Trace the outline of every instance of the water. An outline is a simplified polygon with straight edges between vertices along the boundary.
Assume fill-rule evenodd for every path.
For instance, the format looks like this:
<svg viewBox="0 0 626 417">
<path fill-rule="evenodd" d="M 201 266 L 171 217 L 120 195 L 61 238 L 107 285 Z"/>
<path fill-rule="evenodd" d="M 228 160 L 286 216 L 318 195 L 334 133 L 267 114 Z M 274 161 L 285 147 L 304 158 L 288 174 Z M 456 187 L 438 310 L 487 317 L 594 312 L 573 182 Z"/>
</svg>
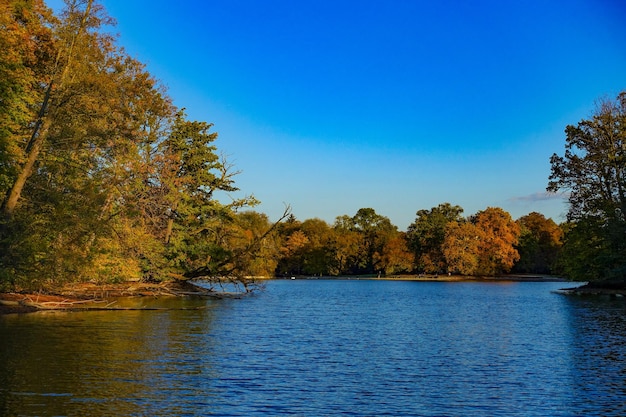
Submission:
<svg viewBox="0 0 626 417">
<path fill-rule="evenodd" d="M 626 300 L 597 297 L 572 297 L 550 292 L 568 283 L 475 283 L 272 280 L 263 293 L 241 300 L 170 300 L 178 306 L 204 306 L 201 310 L 79 312 L 0 316 L 0 415 L 75 416 L 163 416 L 170 415 L 267 416 L 622 416 L 626 415 Z"/>
</svg>

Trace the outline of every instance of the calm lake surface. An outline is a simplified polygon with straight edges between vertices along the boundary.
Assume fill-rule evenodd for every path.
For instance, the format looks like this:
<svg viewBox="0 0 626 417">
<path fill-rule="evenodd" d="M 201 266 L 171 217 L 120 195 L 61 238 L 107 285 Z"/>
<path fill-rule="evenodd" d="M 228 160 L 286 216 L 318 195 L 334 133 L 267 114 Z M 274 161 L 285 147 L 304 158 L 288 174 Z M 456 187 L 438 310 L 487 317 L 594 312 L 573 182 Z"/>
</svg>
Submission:
<svg viewBox="0 0 626 417">
<path fill-rule="evenodd" d="M 263 292 L 242 300 L 158 300 L 176 307 L 206 306 L 203 310 L 63 312 L 0 316 L 0 415 L 75 416 L 203 416 L 284 416 L 626 416 L 626 300 L 613 298 L 567 296 L 551 292 L 570 283 L 401 282 L 345 280 L 270 281 Z"/>
</svg>

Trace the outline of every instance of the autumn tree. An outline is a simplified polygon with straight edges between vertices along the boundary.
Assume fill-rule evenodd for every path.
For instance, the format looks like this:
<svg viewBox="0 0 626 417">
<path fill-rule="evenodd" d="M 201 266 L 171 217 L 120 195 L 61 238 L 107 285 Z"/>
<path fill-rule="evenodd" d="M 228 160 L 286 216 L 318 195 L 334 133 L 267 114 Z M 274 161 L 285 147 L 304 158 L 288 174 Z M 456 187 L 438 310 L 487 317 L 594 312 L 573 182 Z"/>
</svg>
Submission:
<svg viewBox="0 0 626 417">
<path fill-rule="evenodd" d="M 452 222 L 458 222 L 462 220 L 461 216 L 463 209 L 457 205 L 454 206 L 449 203 L 443 203 L 429 210 L 419 210 L 416 214 L 416 220 L 408 227 L 407 234 L 409 245 L 415 255 L 417 270 L 429 273 L 435 273 L 442 272 L 447 270 L 446 258 L 443 252 L 443 245 L 445 238 L 447 225 Z"/>
<path fill-rule="evenodd" d="M 490 207 L 471 216 L 466 223 L 459 224 L 455 222 L 448 223 L 443 250 L 451 272 L 458 272 L 467 275 L 494 275 L 509 272 L 514 264 L 519 258 L 519 254 L 515 248 L 520 234 L 519 226 L 512 220 L 510 214 L 500 208 Z"/>
<path fill-rule="evenodd" d="M 303 255 L 303 273 L 310 275 L 327 275 L 331 274 L 334 257 L 331 249 L 334 236 L 334 232 L 328 223 L 317 218 L 309 219 L 302 222 L 300 230 L 307 236 L 308 242 L 306 245 L 306 250 Z"/>
<path fill-rule="evenodd" d="M 45 78 L 37 80 L 41 85 L 45 85 L 45 91 L 38 106 L 37 115 L 28 128 L 28 134 L 29 138 L 24 149 L 24 161 L 19 167 L 2 204 L 2 213 L 7 217 L 12 216 L 21 197 L 26 182 L 32 174 L 47 139 L 50 127 L 57 119 L 57 110 L 61 107 L 67 107 L 71 104 L 60 98 L 57 92 L 67 88 L 76 81 L 73 76 L 78 76 L 78 84 L 87 85 L 82 76 L 90 76 L 89 72 L 85 73 L 77 68 L 94 64 L 92 52 L 101 50 L 90 48 L 97 39 L 103 39 L 93 30 L 100 26 L 102 22 L 98 14 L 101 8 L 93 7 L 93 0 L 88 0 L 85 4 L 76 0 L 68 1 L 63 22 L 55 28 L 58 51 L 55 59 L 44 72 Z M 71 88 L 78 96 L 82 96 L 80 89 Z"/>
<path fill-rule="evenodd" d="M 338 248 L 343 255 L 341 255 L 342 260 L 349 260 L 346 271 L 353 274 L 365 273 L 370 274 L 384 269 L 378 263 L 383 248 L 389 239 L 399 232 L 387 217 L 377 214 L 373 208 L 360 208 L 354 216 L 340 216 L 336 219 L 334 228 L 339 237 Z M 348 247 L 352 250 L 345 251 Z"/>
<path fill-rule="evenodd" d="M 52 18 L 39 0 L 2 2 L 0 14 L 0 43 L 9 53 L 0 55 L 0 73 L 7 77 L 0 80 L 0 187 L 5 194 L 0 221 L 0 286 L 16 288 L 52 285 L 69 280 L 102 280 L 191 278 L 224 275 L 241 276 L 251 270 L 255 253 L 264 249 L 259 242 L 274 226 L 261 233 L 262 223 L 236 216 L 238 211 L 255 204 L 254 197 L 233 198 L 223 205 L 217 195 L 223 196 L 235 190 L 232 166 L 220 156 L 214 144 L 217 136 L 210 123 L 187 120 L 185 114 L 174 107 L 164 89 L 146 70 L 143 64 L 128 56 L 104 28 L 113 21 L 95 0 L 67 0 L 65 9 L 59 19 Z M 252 240 L 241 238 L 247 230 L 252 233 Z"/>
<path fill-rule="evenodd" d="M 331 265 L 331 274 L 336 275 L 356 273 L 360 268 L 362 248 L 363 246 L 362 234 L 352 227 L 352 221 L 351 216 L 343 215 L 337 217 L 333 226 L 333 236 L 330 244 L 333 257 L 333 261 Z"/>
<path fill-rule="evenodd" d="M 0 88 L 0 198 L 4 196 L 16 179 L 20 167 L 24 160 L 26 150 L 25 139 L 28 134 L 30 124 L 35 121 L 45 94 L 44 84 L 49 80 L 51 70 L 56 54 L 56 46 L 51 28 L 54 18 L 42 0 L 11 0 L 0 3 Z"/>
<path fill-rule="evenodd" d="M 564 255 L 562 263 L 567 276 L 574 280 L 591 281 L 613 280 L 626 281 L 626 92 L 621 92 L 615 100 L 607 99 L 600 101 L 591 117 L 580 121 L 576 126 L 568 125 L 565 130 L 566 136 L 564 156 L 553 154 L 551 158 L 551 173 L 547 189 L 552 192 L 563 191 L 569 193 L 568 230 L 564 237 Z"/>
<path fill-rule="evenodd" d="M 335 271 L 334 267 L 334 256 L 333 249 L 335 235 L 333 230 L 325 221 L 316 218 L 300 221 L 285 222 L 281 228 L 285 236 L 281 250 L 282 256 L 277 269 L 278 275 L 333 275 Z"/>
<path fill-rule="evenodd" d="M 500 208 L 491 207 L 479 212 L 473 217 L 472 221 L 483 234 L 483 238 L 480 242 L 480 249 L 478 273 L 482 275 L 492 275 L 509 272 L 514 264 L 519 258 L 519 254 L 515 248 L 520 234 L 519 226 L 513 221 L 509 213 Z"/>
<path fill-rule="evenodd" d="M 235 224 L 230 227 L 230 235 L 224 247 L 231 253 L 232 261 L 237 267 L 238 273 L 246 277 L 274 277 L 278 262 L 280 249 L 278 233 L 267 215 L 249 210 L 245 210 L 234 215 Z"/>
<path fill-rule="evenodd" d="M 473 275 L 477 273 L 479 264 L 480 240 L 483 239 L 482 232 L 476 225 L 470 222 L 463 221 L 459 222 L 451 222 L 446 225 L 444 241 L 442 245 L 442 252 L 445 257 L 449 272 L 456 273 L 463 275 Z"/>
<path fill-rule="evenodd" d="M 300 230 L 295 230 L 284 240 L 280 250 L 281 252 L 281 258 L 278 264 L 277 269 L 279 275 L 298 275 L 303 274 L 303 257 L 309 240 L 305 233 Z"/>
<path fill-rule="evenodd" d="M 51 19 L 49 35 L 55 48 L 55 58 L 36 62 L 46 68 L 30 73 L 38 75 L 32 82 L 40 88 L 40 94 L 33 94 L 37 101 L 32 106 L 34 111 L 31 119 L 22 123 L 20 133 L 16 138 L 21 153 L 8 164 L 14 168 L 2 204 L 3 222 L 0 243 L 3 247 L 0 265 L 11 279 L 38 275 L 54 280 L 62 276 L 80 278 L 85 265 L 89 263 L 94 234 L 103 229 L 99 216 L 103 201 L 98 151 L 103 145 L 102 122 L 111 111 L 107 106 L 108 76 L 112 74 L 109 63 L 119 56 L 110 41 L 110 36 L 99 34 L 98 29 L 106 20 L 102 8 L 89 2 L 68 1 L 66 11 L 60 20 Z"/>
<path fill-rule="evenodd" d="M 402 273 L 407 273 L 412 272 L 415 258 L 413 252 L 409 249 L 406 234 L 401 232 L 398 232 L 388 239 L 386 241 L 380 251 L 380 252 L 375 253 L 375 263 L 379 269 L 386 275 L 390 275 Z"/>
</svg>

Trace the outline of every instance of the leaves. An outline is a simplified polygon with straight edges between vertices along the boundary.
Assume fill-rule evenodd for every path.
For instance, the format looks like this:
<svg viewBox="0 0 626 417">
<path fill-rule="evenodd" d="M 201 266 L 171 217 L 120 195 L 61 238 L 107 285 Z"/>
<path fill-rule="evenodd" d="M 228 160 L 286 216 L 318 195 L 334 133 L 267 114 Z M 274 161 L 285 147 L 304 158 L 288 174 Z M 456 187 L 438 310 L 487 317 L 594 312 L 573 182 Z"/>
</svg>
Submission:
<svg viewBox="0 0 626 417">
<path fill-rule="evenodd" d="M 256 204 L 254 197 L 236 198 L 224 205 L 215 196 L 235 191 L 234 178 L 237 173 L 218 153 L 214 143 L 217 137 L 210 123 L 190 120 L 173 106 L 165 91 L 145 69 L 144 65 L 128 56 L 103 27 L 112 22 L 100 5 L 92 1 L 69 0 L 60 20 L 54 19 L 40 0 L 16 1 L 0 5 L 0 25 L 12 29 L 0 32 L 0 44 L 10 52 L 0 59 L 0 98 L 0 191 L 12 190 L 3 207 L 6 214 L 0 225 L 0 285 L 51 285 L 70 280 L 118 280 L 124 278 L 167 279 L 171 277 L 230 274 L 241 277 L 251 253 L 260 250 L 258 242 L 241 246 L 236 238 L 243 228 L 237 218 L 237 210 Z"/>
<path fill-rule="evenodd" d="M 515 248 L 520 232 L 519 226 L 512 220 L 509 214 L 500 208 L 491 207 L 477 213 L 465 222 L 451 222 L 447 225 L 443 251 L 447 261 L 449 270 L 466 275 L 486 275 L 491 276 L 503 273 L 509 272 L 514 264 L 519 258 L 519 254 Z"/>
<path fill-rule="evenodd" d="M 626 279 L 626 92 L 622 92 L 613 100 L 605 100 L 601 101 L 590 119 L 580 121 L 576 126 L 567 126 L 564 156 L 554 154 L 551 158 L 551 173 L 548 186 L 549 191 L 569 191 L 568 221 L 572 222 L 565 235 L 563 266 L 570 277 L 579 280 Z M 589 248 L 585 248 L 585 242 L 589 243 Z"/>
<path fill-rule="evenodd" d="M 453 206 L 449 203 L 443 203 L 429 210 L 419 210 L 416 214 L 416 220 L 409 227 L 407 233 L 410 247 L 412 248 L 418 261 L 418 270 L 430 273 L 439 273 L 447 270 L 446 258 L 442 250 L 446 234 L 446 227 L 450 222 L 460 222 L 463 209 L 459 206 Z"/>
</svg>

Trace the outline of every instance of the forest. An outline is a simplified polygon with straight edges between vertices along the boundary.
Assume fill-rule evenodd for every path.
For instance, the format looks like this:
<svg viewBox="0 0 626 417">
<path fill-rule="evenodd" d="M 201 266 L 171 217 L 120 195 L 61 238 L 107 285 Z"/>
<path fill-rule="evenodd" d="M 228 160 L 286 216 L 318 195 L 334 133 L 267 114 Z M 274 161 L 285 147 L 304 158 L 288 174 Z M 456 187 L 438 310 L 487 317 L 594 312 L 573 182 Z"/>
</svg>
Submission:
<svg viewBox="0 0 626 417">
<path fill-rule="evenodd" d="M 403 232 L 371 207 L 337 217 L 333 225 L 319 219 L 295 219 L 288 206 L 279 220 L 253 210 L 258 201 L 252 196 L 233 198 L 237 170 L 216 148 L 217 133 L 210 122 L 189 120 L 184 109 L 175 107 L 164 86 L 147 71 L 145 65 L 128 55 L 108 29 L 113 21 L 95 0 L 67 0 L 64 12 L 56 17 L 42 0 L 10 0 L 0 3 L 0 196 L 0 290 L 46 289 L 70 282 L 100 282 L 180 280 L 308 275 L 327 276 L 349 275 L 448 274 L 488 276 L 508 273 L 559 274 L 575 280 L 625 280 L 626 274 L 626 139 L 626 93 L 601 103 L 592 118 L 566 128 L 565 154 L 552 156 L 548 190 L 568 192 L 571 209 L 563 225 L 534 212 L 515 220 L 504 210 L 493 206 L 465 217 L 461 207 L 447 202 L 417 211 L 415 221 Z"/>
</svg>

